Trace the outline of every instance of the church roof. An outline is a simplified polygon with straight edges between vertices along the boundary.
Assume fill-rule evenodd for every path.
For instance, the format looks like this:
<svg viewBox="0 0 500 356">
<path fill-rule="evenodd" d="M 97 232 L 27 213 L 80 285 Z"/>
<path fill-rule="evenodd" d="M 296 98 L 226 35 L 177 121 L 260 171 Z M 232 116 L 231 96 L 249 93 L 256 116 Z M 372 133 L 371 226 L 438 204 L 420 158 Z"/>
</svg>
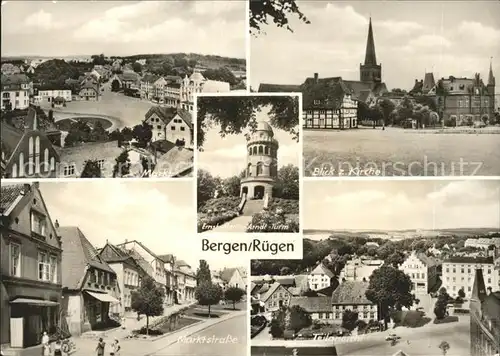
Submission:
<svg viewBox="0 0 500 356">
<path fill-rule="evenodd" d="M 370 17 L 367 41 L 365 56 L 365 60 L 364 65 L 377 65 L 374 40 L 373 33 L 371 18 Z"/>
<path fill-rule="evenodd" d="M 271 126 L 270 126 L 268 122 L 264 121 L 259 121 L 258 123 L 257 121 L 257 126 L 256 131 L 265 131 L 271 133 L 269 134 L 273 134 L 273 130 Z"/>
<path fill-rule="evenodd" d="M 488 85 L 493 85 L 494 87 L 495 83 L 495 78 L 493 74 L 492 68 L 492 64 L 490 60 L 490 66 L 488 80 Z"/>
</svg>

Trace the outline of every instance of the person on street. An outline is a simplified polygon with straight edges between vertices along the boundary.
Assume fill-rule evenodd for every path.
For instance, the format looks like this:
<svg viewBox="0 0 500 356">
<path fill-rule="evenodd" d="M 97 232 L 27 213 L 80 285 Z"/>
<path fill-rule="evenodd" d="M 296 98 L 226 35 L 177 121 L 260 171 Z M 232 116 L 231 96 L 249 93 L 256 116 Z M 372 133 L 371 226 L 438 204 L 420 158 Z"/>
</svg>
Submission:
<svg viewBox="0 0 500 356">
<path fill-rule="evenodd" d="M 97 356 L 104 356 L 105 344 L 105 343 L 102 338 L 99 338 L 99 341 L 96 348 Z"/>
<path fill-rule="evenodd" d="M 62 356 L 62 345 L 61 340 L 62 339 L 58 338 L 54 346 L 54 356 Z"/>
<path fill-rule="evenodd" d="M 42 356 L 50 356 L 50 343 L 49 345 L 50 340 L 48 335 L 47 332 L 43 332 L 42 340 Z"/>
<path fill-rule="evenodd" d="M 115 339 L 111 346 L 111 350 L 110 355 L 113 356 L 119 356 L 119 352 L 121 348 L 121 346 L 119 344 L 118 339 Z"/>
</svg>

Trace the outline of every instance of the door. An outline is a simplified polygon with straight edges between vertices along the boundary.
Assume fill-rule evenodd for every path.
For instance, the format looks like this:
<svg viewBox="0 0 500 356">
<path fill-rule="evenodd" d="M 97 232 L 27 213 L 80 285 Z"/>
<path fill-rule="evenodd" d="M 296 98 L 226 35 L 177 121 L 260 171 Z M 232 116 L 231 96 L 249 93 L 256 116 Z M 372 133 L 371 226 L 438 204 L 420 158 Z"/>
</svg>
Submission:
<svg viewBox="0 0 500 356">
<path fill-rule="evenodd" d="M 23 330 L 24 322 L 24 318 L 20 317 L 21 318 L 11 318 L 10 321 L 10 341 L 11 347 L 16 348 L 23 348 L 24 346 L 24 337 Z"/>
</svg>

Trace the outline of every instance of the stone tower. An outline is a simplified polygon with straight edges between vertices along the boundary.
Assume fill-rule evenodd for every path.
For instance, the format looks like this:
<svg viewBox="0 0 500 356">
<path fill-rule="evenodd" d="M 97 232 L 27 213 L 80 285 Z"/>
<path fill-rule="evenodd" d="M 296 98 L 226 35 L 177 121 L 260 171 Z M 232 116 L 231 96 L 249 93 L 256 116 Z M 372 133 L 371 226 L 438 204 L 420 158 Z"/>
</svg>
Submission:
<svg viewBox="0 0 500 356">
<path fill-rule="evenodd" d="M 382 79 L 381 66 L 377 64 L 375 48 L 373 32 L 371 19 L 370 17 L 369 24 L 367 43 L 364 64 L 360 64 L 360 81 L 366 83 L 374 84 L 381 83 Z"/>
<path fill-rule="evenodd" d="M 490 117 L 494 114 L 495 108 L 495 84 L 496 86 L 495 78 L 493 74 L 492 66 L 492 62 L 490 58 L 490 65 L 488 78 L 487 87 L 487 91 L 488 95 L 490 98 Z"/>
<path fill-rule="evenodd" d="M 247 136 L 247 164 L 244 177 L 241 181 L 241 196 L 246 193 L 246 197 L 250 199 L 262 199 L 267 195 L 270 199 L 272 196 L 272 190 L 277 178 L 277 153 L 279 146 L 278 142 L 274 137 L 274 133 L 270 125 L 266 122 L 260 120 L 257 124 L 255 132 Z"/>
</svg>

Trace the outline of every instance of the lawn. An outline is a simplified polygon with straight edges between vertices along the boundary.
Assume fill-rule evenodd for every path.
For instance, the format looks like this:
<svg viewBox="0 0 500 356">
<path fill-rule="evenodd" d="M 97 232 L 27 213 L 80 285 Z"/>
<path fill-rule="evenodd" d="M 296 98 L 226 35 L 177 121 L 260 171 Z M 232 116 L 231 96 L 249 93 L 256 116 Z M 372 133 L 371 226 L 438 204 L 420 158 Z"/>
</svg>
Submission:
<svg viewBox="0 0 500 356">
<path fill-rule="evenodd" d="M 200 320 L 190 318 L 186 317 L 181 317 L 178 322 L 175 328 L 170 329 L 170 324 L 167 322 L 158 326 L 157 329 L 161 330 L 164 333 L 170 333 L 181 329 L 187 326 L 200 322 Z"/>
<path fill-rule="evenodd" d="M 211 310 L 220 311 L 235 311 L 243 310 L 247 308 L 246 302 L 239 302 L 235 304 L 235 310 L 233 309 L 233 305 L 232 302 L 228 302 L 225 305 L 221 304 L 211 306 Z M 198 305 L 194 307 L 200 308 L 204 308 L 206 309 L 207 307 Z"/>
<path fill-rule="evenodd" d="M 208 307 L 204 306 L 194 306 L 184 311 L 184 315 L 189 317 L 189 316 L 193 317 L 202 318 L 208 318 Z M 221 309 L 215 310 L 212 306 L 210 313 L 210 318 L 218 318 L 226 314 L 228 312 L 226 311 L 222 311 Z"/>
<path fill-rule="evenodd" d="M 496 134 L 449 134 L 425 133 L 414 130 L 406 130 L 394 128 L 388 128 L 383 131 L 379 128 L 375 130 L 364 128 L 359 130 L 339 131 L 304 131 L 303 145 L 304 165 L 304 175 L 309 177 L 349 175 L 422 176 L 441 176 L 500 175 L 500 136 Z M 361 173 L 356 170 L 359 166 Z"/>
</svg>

